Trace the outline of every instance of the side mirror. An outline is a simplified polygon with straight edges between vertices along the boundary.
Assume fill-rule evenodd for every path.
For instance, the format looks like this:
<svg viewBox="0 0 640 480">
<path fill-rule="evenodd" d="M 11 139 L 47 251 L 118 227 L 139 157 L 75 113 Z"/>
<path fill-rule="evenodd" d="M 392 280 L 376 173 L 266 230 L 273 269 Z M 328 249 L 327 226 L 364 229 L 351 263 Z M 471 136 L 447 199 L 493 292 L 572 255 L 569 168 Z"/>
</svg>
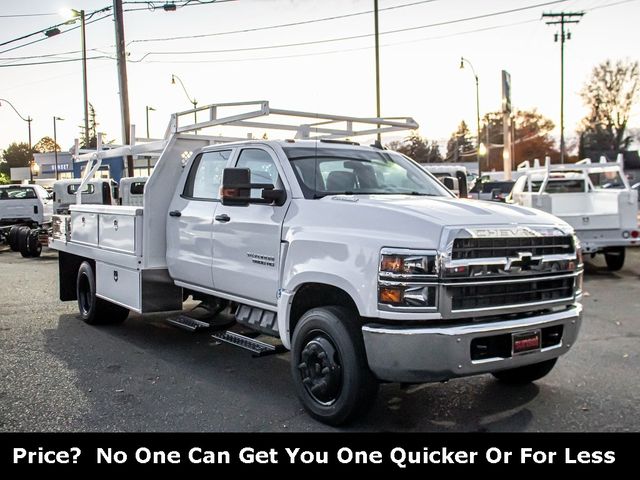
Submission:
<svg viewBox="0 0 640 480">
<path fill-rule="evenodd" d="M 274 204 L 279 206 L 283 204 L 286 199 L 286 194 L 284 190 L 276 190 L 272 184 L 252 184 L 250 181 L 250 170 L 247 168 L 224 168 L 223 173 L 221 191 L 221 201 L 223 205 L 230 206 L 247 206 L 250 204 Z M 262 189 L 261 198 L 251 198 L 251 189 Z"/>
</svg>

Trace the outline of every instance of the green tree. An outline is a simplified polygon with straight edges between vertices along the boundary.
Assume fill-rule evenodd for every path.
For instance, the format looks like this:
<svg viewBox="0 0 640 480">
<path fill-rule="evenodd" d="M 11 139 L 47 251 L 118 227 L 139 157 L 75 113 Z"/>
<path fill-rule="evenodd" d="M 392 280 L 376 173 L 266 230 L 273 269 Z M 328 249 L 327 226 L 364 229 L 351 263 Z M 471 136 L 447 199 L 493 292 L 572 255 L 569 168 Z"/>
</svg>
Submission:
<svg viewBox="0 0 640 480">
<path fill-rule="evenodd" d="M 10 176 L 5 173 L 0 173 L 0 185 L 5 185 L 10 183 Z"/>
<path fill-rule="evenodd" d="M 420 136 L 417 131 L 413 131 L 409 136 L 401 141 L 396 141 L 390 142 L 386 147 L 390 149 L 406 155 L 419 163 L 427 163 L 442 162 L 443 159 L 439 149 L 439 145 L 434 141 L 429 142 L 426 138 Z"/>
<path fill-rule="evenodd" d="M 28 144 L 23 142 L 19 143 L 13 142 L 2 153 L 2 160 L 0 163 L 0 172 L 10 176 L 10 168 L 27 167 L 29 166 L 33 156 Z"/>
<path fill-rule="evenodd" d="M 446 161 L 457 162 L 462 161 L 461 157 L 467 157 L 470 159 L 475 153 L 476 148 L 472 137 L 466 122 L 462 121 L 461 122 L 450 138 L 447 144 L 447 153 L 445 159 Z"/>
<path fill-rule="evenodd" d="M 41 153 L 47 153 L 56 151 L 60 152 L 61 150 L 60 146 L 56 143 L 54 141 L 51 137 L 45 136 L 38 141 L 33 147 L 34 152 Z"/>
<path fill-rule="evenodd" d="M 627 135 L 628 122 L 632 108 L 637 101 L 640 91 L 640 66 L 638 61 L 625 61 L 619 60 L 614 64 L 610 59 L 594 67 L 590 78 L 585 84 L 580 94 L 584 103 L 589 109 L 589 113 L 582 121 L 580 132 L 580 141 L 579 154 L 582 158 L 590 150 L 617 152 L 627 150 L 633 139 L 631 135 Z"/>
</svg>

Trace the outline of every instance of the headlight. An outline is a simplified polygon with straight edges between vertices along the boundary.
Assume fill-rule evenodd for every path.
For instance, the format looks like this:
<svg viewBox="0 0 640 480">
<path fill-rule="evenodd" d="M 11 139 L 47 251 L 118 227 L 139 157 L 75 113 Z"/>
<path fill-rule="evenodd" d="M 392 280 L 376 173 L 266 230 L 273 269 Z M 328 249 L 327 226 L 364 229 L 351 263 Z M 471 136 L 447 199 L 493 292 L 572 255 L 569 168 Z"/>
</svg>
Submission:
<svg viewBox="0 0 640 480">
<path fill-rule="evenodd" d="M 381 253 L 380 267 L 379 272 L 381 277 L 412 277 L 416 278 L 437 276 L 436 263 L 436 251 L 419 251 L 387 249 L 383 249 Z"/>
<path fill-rule="evenodd" d="M 435 308 L 437 298 L 437 252 L 432 250 L 409 250 L 385 248 L 381 251 L 378 282 L 378 302 L 381 306 L 396 307 Z"/>
</svg>

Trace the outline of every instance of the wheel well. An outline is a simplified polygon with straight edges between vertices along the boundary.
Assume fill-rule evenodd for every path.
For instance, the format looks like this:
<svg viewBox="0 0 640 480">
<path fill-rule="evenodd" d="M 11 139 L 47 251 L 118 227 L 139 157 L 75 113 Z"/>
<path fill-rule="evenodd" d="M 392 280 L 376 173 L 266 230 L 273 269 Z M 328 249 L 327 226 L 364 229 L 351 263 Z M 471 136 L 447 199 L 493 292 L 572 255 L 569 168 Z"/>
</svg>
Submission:
<svg viewBox="0 0 640 480">
<path fill-rule="evenodd" d="M 313 308 L 324 306 L 335 305 L 343 306 L 357 313 L 358 311 L 356 304 L 347 292 L 337 287 L 325 284 L 313 283 L 309 283 L 299 286 L 293 299 L 289 317 L 289 330 L 291 337 L 299 320 L 304 313 Z"/>
<path fill-rule="evenodd" d="M 88 261 L 91 265 L 95 273 L 95 261 L 90 259 L 60 251 L 59 254 L 59 292 L 61 301 L 66 301 L 77 300 L 76 284 L 78 271 L 81 265 L 84 261 Z"/>
</svg>

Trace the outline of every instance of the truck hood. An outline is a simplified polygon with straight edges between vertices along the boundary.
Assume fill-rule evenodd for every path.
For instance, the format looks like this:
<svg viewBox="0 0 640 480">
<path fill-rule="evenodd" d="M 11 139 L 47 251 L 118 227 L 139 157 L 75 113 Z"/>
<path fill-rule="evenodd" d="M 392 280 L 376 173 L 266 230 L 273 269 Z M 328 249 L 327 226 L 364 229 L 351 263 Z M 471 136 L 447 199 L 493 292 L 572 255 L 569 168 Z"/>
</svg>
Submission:
<svg viewBox="0 0 640 480">
<path fill-rule="evenodd" d="M 335 203 L 352 204 L 355 208 L 371 207 L 388 211 L 393 211 L 403 216 L 408 215 L 439 226 L 498 225 L 554 225 L 570 227 L 567 223 L 555 216 L 539 210 L 520 206 L 495 202 L 441 197 L 410 196 L 404 195 L 362 195 L 360 196 L 343 196 L 325 197 L 324 201 L 330 201 Z"/>
</svg>

